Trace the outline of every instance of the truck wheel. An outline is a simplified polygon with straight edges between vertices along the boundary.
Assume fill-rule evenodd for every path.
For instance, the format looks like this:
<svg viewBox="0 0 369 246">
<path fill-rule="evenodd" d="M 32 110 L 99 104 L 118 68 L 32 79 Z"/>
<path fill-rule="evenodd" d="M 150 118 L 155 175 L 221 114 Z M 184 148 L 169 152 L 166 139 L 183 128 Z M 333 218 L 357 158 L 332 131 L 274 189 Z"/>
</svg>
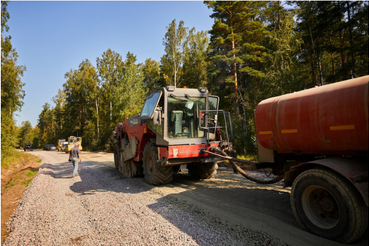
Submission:
<svg viewBox="0 0 369 246">
<path fill-rule="evenodd" d="M 214 163 L 190 163 L 187 165 L 188 171 L 191 176 L 192 177 L 196 179 L 208 179 L 212 178 L 217 174 L 217 170 L 218 166 L 216 162 L 212 162 Z"/>
<path fill-rule="evenodd" d="M 172 180 L 173 172 L 173 170 L 171 166 L 161 166 L 160 164 L 156 163 L 157 159 L 157 149 L 155 144 L 150 142 L 148 142 L 145 146 L 143 154 L 143 171 L 145 179 L 148 184 L 155 185 L 167 184 L 168 183 Z"/>
<path fill-rule="evenodd" d="M 363 200 L 360 196 L 357 191 L 347 180 L 331 171 L 319 169 L 311 169 L 300 174 L 293 183 L 290 200 L 293 213 L 299 225 L 308 231 L 319 236 L 337 241 L 343 243 L 351 243 L 357 240 L 366 232 L 368 221 L 368 213 L 367 208 Z"/>
</svg>

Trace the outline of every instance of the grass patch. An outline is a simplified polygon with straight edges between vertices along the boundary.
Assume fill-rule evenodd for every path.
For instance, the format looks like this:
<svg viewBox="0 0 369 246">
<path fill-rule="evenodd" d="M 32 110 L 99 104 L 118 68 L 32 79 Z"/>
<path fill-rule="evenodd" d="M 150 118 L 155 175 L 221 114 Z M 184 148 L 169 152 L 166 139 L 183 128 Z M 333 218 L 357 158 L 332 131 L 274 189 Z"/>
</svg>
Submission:
<svg viewBox="0 0 369 246">
<path fill-rule="evenodd" d="M 250 161 L 256 161 L 257 163 L 258 159 L 258 156 L 256 155 L 237 155 L 237 158 L 240 159 Z"/>
<path fill-rule="evenodd" d="M 14 164 L 15 162 L 16 164 L 21 157 L 22 159 L 22 152 L 18 152 L 18 151 L 14 149 L 15 150 L 11 150 L 9 154 L 1 156 L 1 168 L 7 169 L 11 168 Z"/>
<path fill-rule="evenodd" d="M 38 159 L 37 162 L 40 163 L 42 162 L 42 159 Z"/>
<path fill-rule="evenodd" d="M 28 171 L 26 174 L 27 177 L 31 177 L 37 174 L 38 172 L 38 170 L 34 171 Z"/>
<path fill-rule="evenodd" d="M 33 179 L 33 178 L 26 180 L 22 182 L 22 184 L 28 186 L 31 182 Z"/>
<path fill-rule="evenodd" d="M 14 179 L 13 181 L 9 182 L 6 187 L 6 189 L 8 189 L 16 185 L 17 183 L 17 181 L 16 183 Z"/>
</svg>

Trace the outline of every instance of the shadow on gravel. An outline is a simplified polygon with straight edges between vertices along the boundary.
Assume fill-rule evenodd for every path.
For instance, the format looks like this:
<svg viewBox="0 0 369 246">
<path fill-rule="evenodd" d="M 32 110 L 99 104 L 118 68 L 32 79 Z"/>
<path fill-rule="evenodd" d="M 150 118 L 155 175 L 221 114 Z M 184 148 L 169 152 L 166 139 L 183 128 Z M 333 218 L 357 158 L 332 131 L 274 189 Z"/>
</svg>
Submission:
<svg viewBox="0 0 369 246">
<path fill-rule="evenodd" d="M 51 176 L 52 177 L 58 179 L 68 179 L 72 178 L 73 166 L 71 163 L 67 162 L 63 162 L 63 163 L 50 164 L 46 163 L 41 165 L 40 168 L 41 169 L 47 169 L 42 172 L 42 174 Z"/>
<path fill-rule="evenodd" d="M 126 177 L 115 169 L 90 162 L 86 161 L 88 162 L 83 162 L 79 170 L 79 176 L 80 180 L 76 181 L 73 185 L 70 186 L 71 191 L 78 193 L 81 195 L 94 195 L 95 193 L 102 192 L 130 193 L 134 194 L 148 191 L 154 187 L 147 184 L 142 177 L 132 178 L 128 178 Z"/>
<path fill-rule="evenodd" d="M 310 238 L 306 242 L 318 243 L 315 245 L 336 246 L 345 244 L 338 244 L 337 242 L 321 238 L 304 231 L 300 228 L 292 212 L 290 204 L 290 193 L 276 190 L 270 190 L 259 188 L 266 185 L 254 186 L 253 182 L 245 180 L 245 186 L 237 188 L 227 187 L 227 184 L 222 187 L 216 187 L 217 182 L 208 181 L 195 181 L 185 175 L 176 175 L 171 183 L 173 186 L 188 186 L 196 188 L 180 193 L 176 193 L 170 194 L 162 198 L 157 199 L 157 203 L 149 205 L 149 208 L 161 215 L 161 216 L 181 230 L 194 238 L 197 238 L 197 232 L 186 223 L 178 219 L 178 215 L 171 211 L 171 206 L 166 205 L 168 202 L 181 211 L 191 211 L 191 214 L 200 222 L 210 225 L 218 231 L 226 233 L 235 239 L 244 237 L 246 238 L 253 234 L 258 234 L 263 229 L 251 229 L 254 223 L 267 225 L 271 223 L 276 223 L 281 227 L 276 226 L 283 246 L 284 236 L 291 237 L 285 227 L 289 225 L 302 231 L 300 236 Z M 368 231 L 364 236 L 351 246 L 368 246 Z M 261 245 L 269 245 L 270 241 Z M 198 242 L 201 246 L 204 242 Z M 165 186 L 170 188 L 170 184 Z"/>
</svg>

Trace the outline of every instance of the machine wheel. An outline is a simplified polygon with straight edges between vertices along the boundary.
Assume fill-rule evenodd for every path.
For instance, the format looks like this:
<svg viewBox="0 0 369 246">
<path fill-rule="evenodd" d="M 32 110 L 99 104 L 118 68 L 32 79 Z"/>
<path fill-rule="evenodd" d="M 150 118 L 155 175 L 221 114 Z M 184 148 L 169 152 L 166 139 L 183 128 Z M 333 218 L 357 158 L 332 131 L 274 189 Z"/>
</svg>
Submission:
<svg viewBox="0 0 369 246">
<path fill-rule="evenodd" d="M 188 171 L 191 176 L 192 177 L 196 179 L 208 179 L 212 178 L 216 175 L 218 166 L 216 162 L 212 162 L 214 163 L 190 163 L 187 165 Z"/>
<path fill-rule="evenodd" d="M 343 243 L 351 243 L 357 240 L 366 232 L 368 221 L 368 210 L 363 200 L 357 191 L 347 180 L 331 171 L 319 169 L 311 169 L 300 174 L 293 183 L 291 194 L 291 204 L 292 210 L 297 221 L 300 226 L 310 232 L 319 236 L 337 241 Z"/>
<path fill-rule="evenodd" d="M 157 149 L 155 144 L 151 142 L 148 142 L 145 146 L 143 154 L 143 172 L 147 183 L 153 185 L 158 185 L 165 184 L 169 183 L 172 179 L 173 174 L 173 170 L 171 166 L 161 166 L 160 164 L 156 163 L 158 157 L 157 154 Z"/>
</svg>

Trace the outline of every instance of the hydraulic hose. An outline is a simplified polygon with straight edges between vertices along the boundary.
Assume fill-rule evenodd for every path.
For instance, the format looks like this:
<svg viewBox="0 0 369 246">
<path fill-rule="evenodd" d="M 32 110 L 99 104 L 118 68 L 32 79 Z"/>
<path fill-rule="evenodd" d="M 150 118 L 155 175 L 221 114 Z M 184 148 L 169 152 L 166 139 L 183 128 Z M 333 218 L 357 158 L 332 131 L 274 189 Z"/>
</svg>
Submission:
<svg viewBox="0 0 369 246">
<path fill-rule="evenodd" d="M 269 180 L 265 181 L 256 179 L 247 173 L 242 169 L 234 162 L 233 161 L 228 159 L 228 160 L 232 165 L 235 171 L 235 168 L 241 175 L 250 180 L 257 183 L 262 184 L 272 184 L 278 182 L 284 178 L 284 175 L 277 176 L 276 178 Z M 210 150 L 212 151 L 221 153 L 224 156 L 228 156 L 226 153 L 219 148 L 217 147 L 211 147 Z"/>
</svg>

